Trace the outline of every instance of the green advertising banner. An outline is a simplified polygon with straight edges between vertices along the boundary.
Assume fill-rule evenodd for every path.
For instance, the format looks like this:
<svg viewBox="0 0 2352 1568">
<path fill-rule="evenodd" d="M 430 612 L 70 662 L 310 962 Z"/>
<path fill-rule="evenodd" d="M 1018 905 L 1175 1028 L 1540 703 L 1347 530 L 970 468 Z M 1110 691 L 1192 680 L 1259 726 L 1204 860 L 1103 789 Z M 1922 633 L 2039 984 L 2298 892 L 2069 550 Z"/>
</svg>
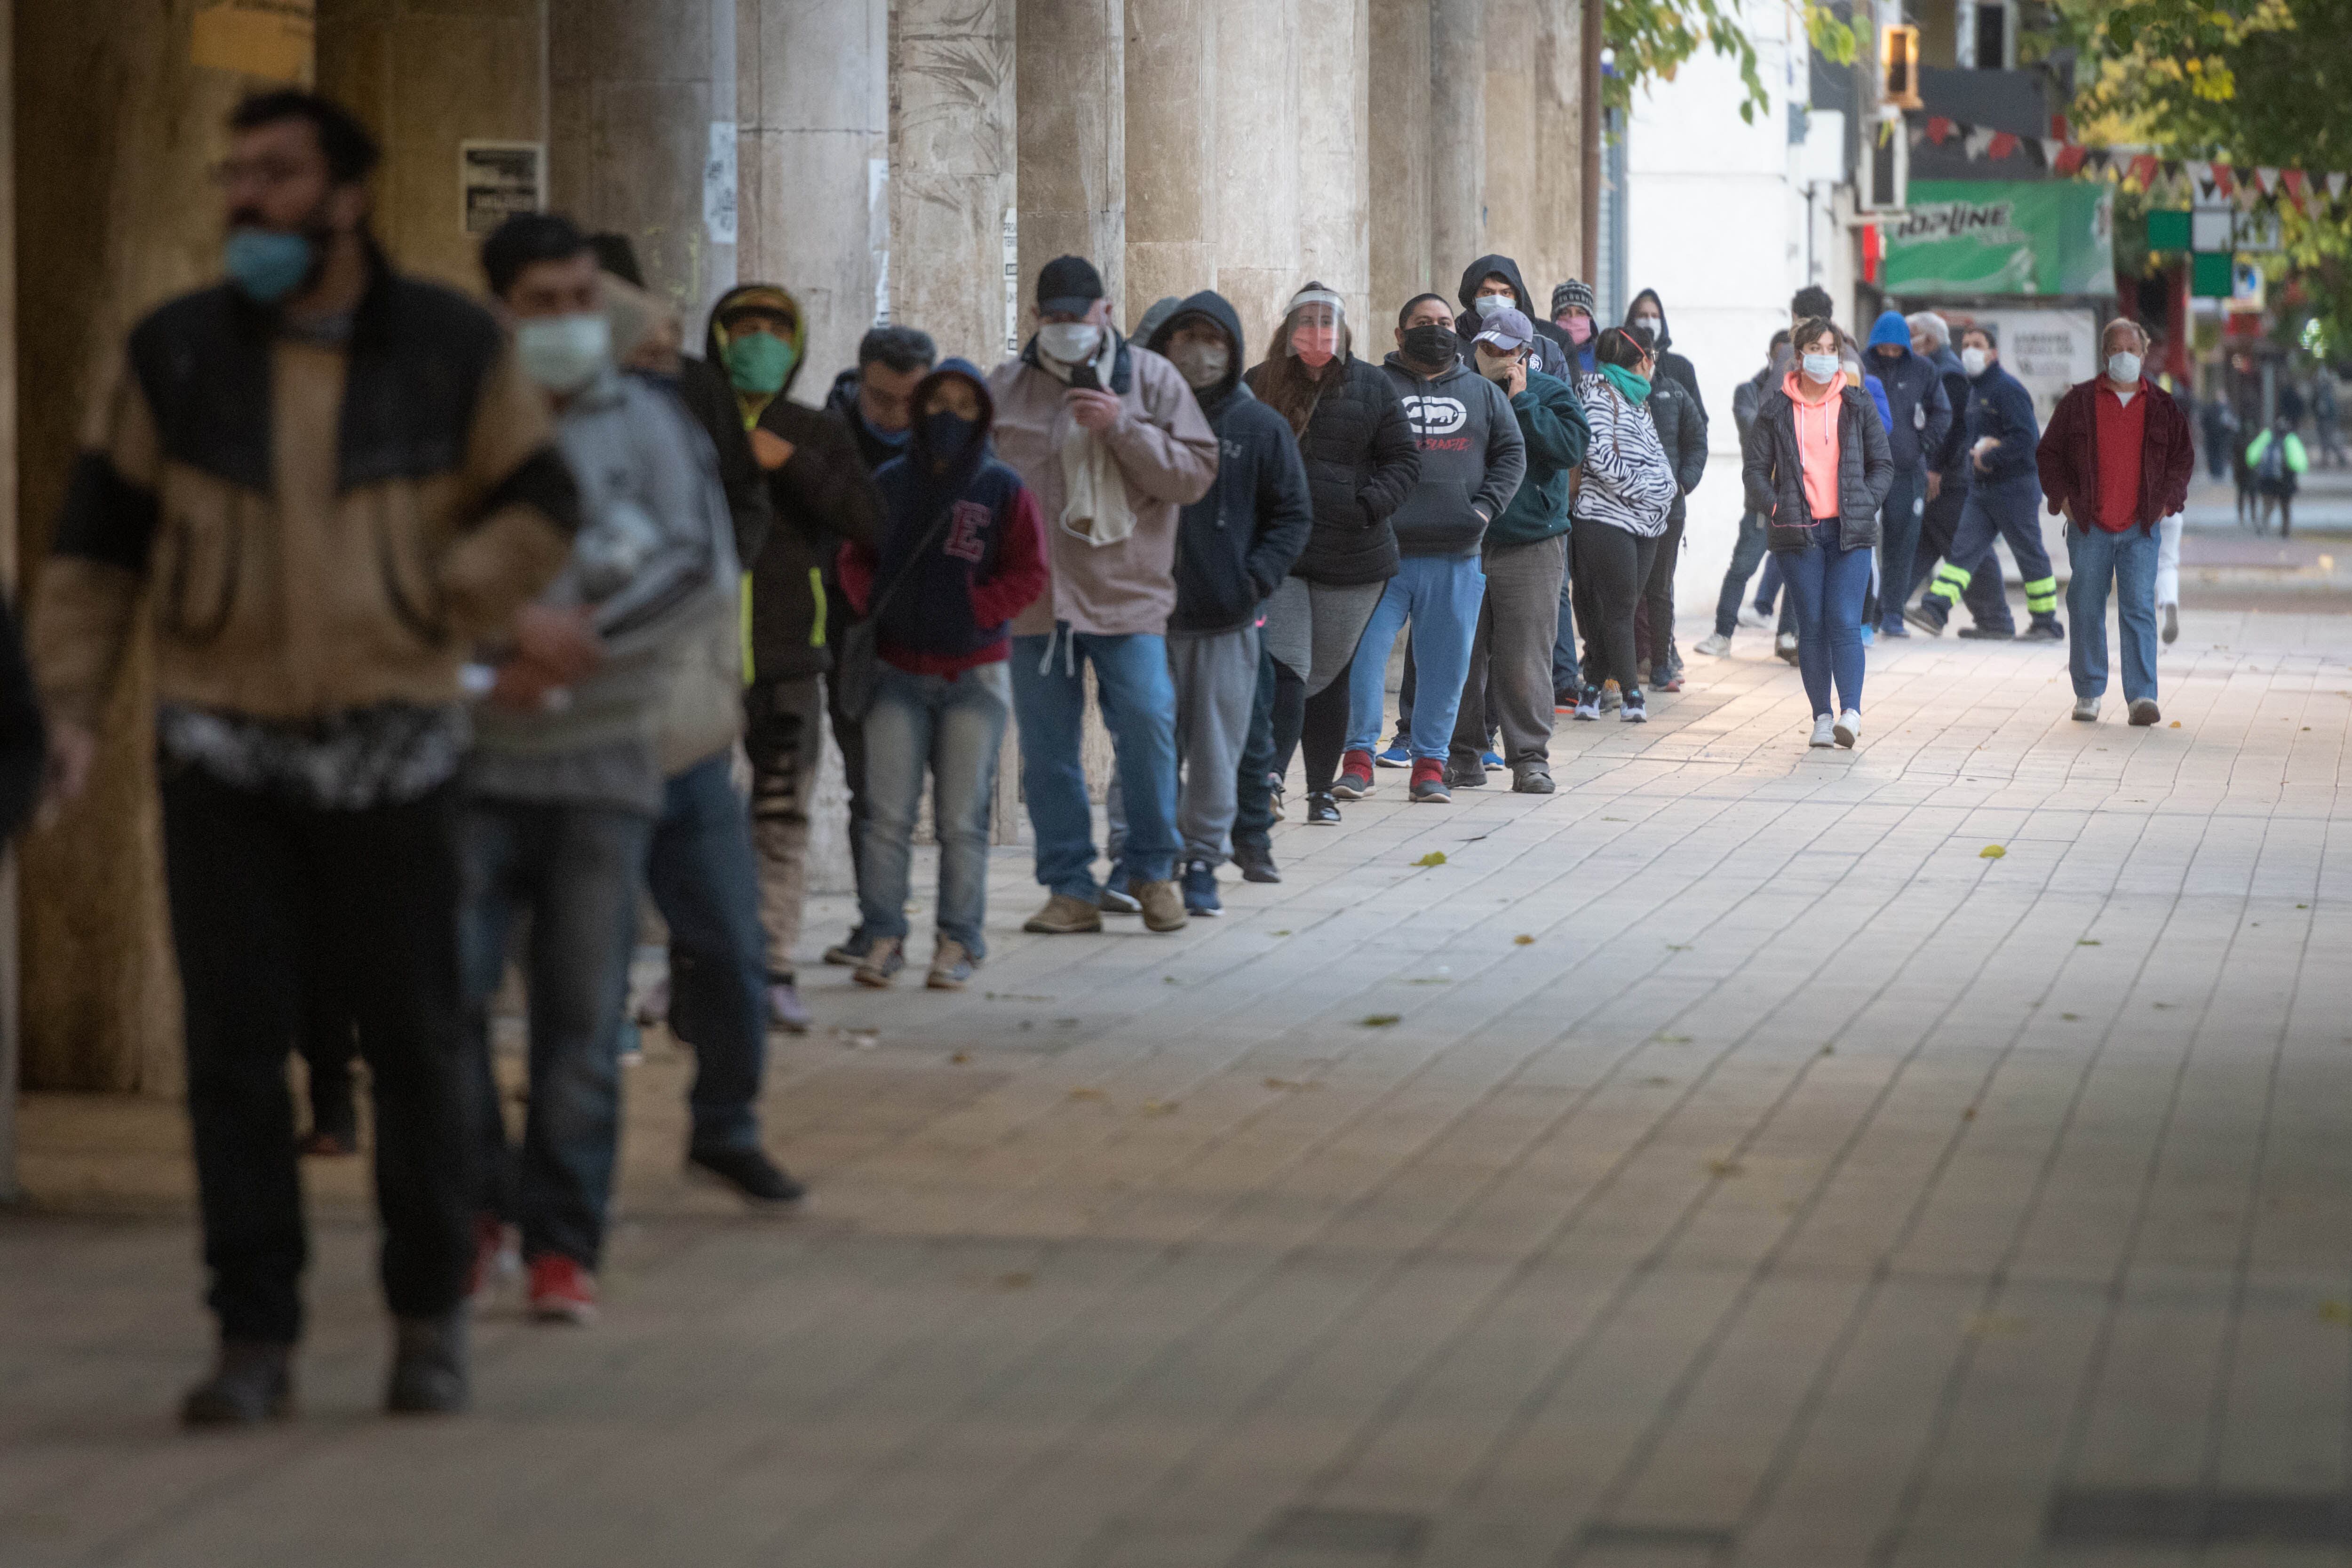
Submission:
<svg viewBox="0 0 2352 1568">
<path fill-rule="evenodd" d="M 1885 290 L 1896 295 L 2111 295 L 2114 291 L 2111 185 L 2088 181 L 1999 182 L 1914 180 L 1908 185 L 1908 216 L 1885 229 Z"/>
</svg>

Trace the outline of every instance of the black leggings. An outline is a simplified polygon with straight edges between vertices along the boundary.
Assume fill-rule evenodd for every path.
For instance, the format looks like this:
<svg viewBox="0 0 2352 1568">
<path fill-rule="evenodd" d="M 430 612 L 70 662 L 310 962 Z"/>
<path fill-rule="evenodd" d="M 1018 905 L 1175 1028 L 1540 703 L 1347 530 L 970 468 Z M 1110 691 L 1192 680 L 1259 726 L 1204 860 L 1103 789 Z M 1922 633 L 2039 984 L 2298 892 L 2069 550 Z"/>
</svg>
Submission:
<svg viewBox="0 0 2352 1568">
<path fill-rule="evenodd" d="M 1277 772 L 1286 775 L 1293 750 L 1303 750 L 1307 790 L 1309 795 L 1328 794 L 1335 781 L 1344 748 L 1349 716 L 1349 678 L 1353 658 L 1321 692 L 1311 698 L 1305 696 L 1305 677 L 1276 661 L 1274 719 Z"/>
<path fill-rule="evenodd" d="M 1658 552 L 1657 538 L 1640 538 L 1626 530 L 1605 523 L 1592 522 L 1578 526 L 1570 534 L 1575 559 L 1575 579 L 1580 589 L 1589 593 L 1596 618 L 1584 621 L 1586 637 L 1585 677 L 1590 687 L 1605 679 L 1615 679 L 1624 701 L 1639 704 L 1642 699 L 1635 649 L 1634 614 Z"/>
</svg>

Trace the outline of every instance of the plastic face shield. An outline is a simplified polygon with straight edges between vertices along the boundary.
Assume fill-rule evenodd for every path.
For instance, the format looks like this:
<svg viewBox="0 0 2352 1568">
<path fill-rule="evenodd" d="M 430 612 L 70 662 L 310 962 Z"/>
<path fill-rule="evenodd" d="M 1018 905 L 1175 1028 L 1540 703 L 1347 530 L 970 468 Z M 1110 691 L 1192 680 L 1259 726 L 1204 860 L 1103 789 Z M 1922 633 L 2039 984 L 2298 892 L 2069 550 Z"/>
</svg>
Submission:
<svg viewBox="0 0 2352 1568">
<path fill-rule="evenodd" d="M 1335 358 L 1339 350 L 1344 320 L 1344 306 L 1339 296 L 1324 291 L 1303 294 L 1294 300 L 1286 321 L 1286 346 L 1288 353 L 1312 366 L 1318 367 Z"/>
</svg>

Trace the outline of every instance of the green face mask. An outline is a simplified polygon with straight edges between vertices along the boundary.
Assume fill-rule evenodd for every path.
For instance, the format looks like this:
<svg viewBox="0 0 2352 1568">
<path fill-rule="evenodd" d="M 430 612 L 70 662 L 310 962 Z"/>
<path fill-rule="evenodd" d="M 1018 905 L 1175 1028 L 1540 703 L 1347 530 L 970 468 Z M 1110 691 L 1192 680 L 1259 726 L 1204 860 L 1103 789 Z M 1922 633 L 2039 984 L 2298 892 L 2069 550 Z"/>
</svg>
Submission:
<svg viewBox="0 0 2352 1568">
<path fill-rule="evenodd" d="M 1638 404 L 1646 401 L 1652 390 L 1651 380 L 1620 365 L 1603 363 L 1601 368 L 1602 374 L 1628 401 Z"/>
<path fill-rule="evenodd" d="M 791 343 L 765 331 L 747 331 L 726 345 L 724 355 L 731 384 L 740 393 L 772 397 L 782 390 L 794 358 Z"/>
</svg>

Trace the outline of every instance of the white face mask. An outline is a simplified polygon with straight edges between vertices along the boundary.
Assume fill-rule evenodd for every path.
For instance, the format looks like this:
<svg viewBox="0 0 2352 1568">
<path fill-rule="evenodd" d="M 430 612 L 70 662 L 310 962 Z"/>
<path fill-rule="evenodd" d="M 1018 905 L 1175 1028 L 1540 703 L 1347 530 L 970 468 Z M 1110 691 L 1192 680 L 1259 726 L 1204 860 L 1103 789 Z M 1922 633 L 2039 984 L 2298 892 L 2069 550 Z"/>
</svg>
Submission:
<svg viewBox="0 0 2352 1568">
<path fill-rule="evenodd" d="M 525 374 L 535 383 L 560 396 L 580 392 L 613 361 L 609 321 L 600 311 L 528 319 L 518 323 L 515 335 L 519 360 Z"/>
<path fill-rule="evenodd" d="M 2120 384 L 2136 384 L 2140 378 L 2143 367 L 2142 356 L 2126 352 L 2119 352 L 2109 356 L 2107 363 L 2107 373 L 2111 380 Z"/>
<path fill-rule="evenodd" d="M 1092 322 L 1050 322 L 1040 326 L 1037 335 L 1039 349 L 1048 357 L 1066 364 L 1076 364 L 1090 359 L 1097 350 L 1102 328 Z"/>
<path fill-rule="evenodd" d="M 1980 376 L 1990 363 L 1987 352 L 1975 346 L 1962 350 L 1960 357 L 1964 373 L 1971 379 Z"/>
<path fill-rule="evenodd" d="M 1481 321 L 1489 320 L 1503 310 L 1516 308 L 1514 298 L 1508 294 L 1499 295 L 1482 295 L 1475 298 L 1473 302 L 1475 312 Z"/>
<path fill-rule="evenodd" d="M 1632 323 L 1635 327 L 1645 329 L 1650 331 L 1654 341 L 1662 330 L 1662 317 L 1645 314 L 1634 317 Z"/>
<path fill-rule="evenodd" d="M 1808 353 L 1801 356 L 1804 377 L 1817 384 L 1826 384 L 1838 377 L 1841 370 L 1840 357 L 1833 353 Z"/>
</svg>

